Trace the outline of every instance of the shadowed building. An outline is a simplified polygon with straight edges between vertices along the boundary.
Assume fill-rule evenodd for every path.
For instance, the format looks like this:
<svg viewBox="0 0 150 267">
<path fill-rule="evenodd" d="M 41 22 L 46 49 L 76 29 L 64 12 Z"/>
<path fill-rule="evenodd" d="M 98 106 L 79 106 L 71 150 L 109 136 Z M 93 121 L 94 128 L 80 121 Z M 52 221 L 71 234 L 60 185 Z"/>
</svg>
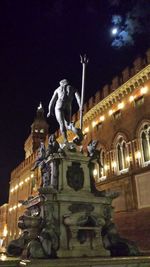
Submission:
<svg viewBox="0 0 150 267">
<path fill-rule="evenodd" d="M 83 129 L 84 135 L 83 149 L 85 150 L 90 141 L 94 139 L 98 140 L 99 161 L 95 163 L 93 171 L 93 177 L 99 190 L 118 191 L 121 195 L 113 202 L 115 209 L 115 218 L 119 231 L 122 236 L 135 241 L 141 250 L 146 251 L 150 250 L 149 240 L 150 238 L 150 223 L 148 219 L 150 216 L 150 196 L 149 192 L 150 184 L 150 97 L 150 50 L 148 50 L 144 58 L 137 58 L 134 62 L 132 68 L 127 68 L 123 71 L 121 76 L 114 78 L 111 85 L 107 85 L 97 92 L 96 95 L 90 98 L 88 103 L 84 104 L 84 115 L 83 119 L 84 125 Z M 31 134 L 25 143 L 25 159 L 11 174 L 9 197 L 8 232 L 9 239 L 14 239 L 19 233 L 17 226 L 18 217 L 22 214 L 23 208 L 19 202 L 20 199 L 26 199 L 32 194 L 36 194 L 40 183 L 40 175 L 37 169 L 32 174 L 30 170 L 35 158 L 35 152 L 42 138 L 45 142 L 48 131 L 48 126 L 44 118 L 41 105 L 37 111 L 37 115 L 31 127 Z M 77 126 L 79 126 L 79 112 L 73 116 L 73 120 L 77 122 Z M 69 140 L 72 140 L 73 134 L 68 131 Z M 56 134 L 60 142 L 59 131 Z"/>
</svg>

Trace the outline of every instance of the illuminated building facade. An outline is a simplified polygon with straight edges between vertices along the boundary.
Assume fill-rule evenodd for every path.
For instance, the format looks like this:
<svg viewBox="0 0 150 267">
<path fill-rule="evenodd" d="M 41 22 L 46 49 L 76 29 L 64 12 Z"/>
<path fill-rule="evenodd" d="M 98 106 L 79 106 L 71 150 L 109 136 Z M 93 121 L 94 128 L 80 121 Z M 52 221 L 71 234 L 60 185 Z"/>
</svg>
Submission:
<svg viewBox="0 0 150 267">
<path fill-rule="evenodd" d="M 150 251 L 150 223 L 149 219 L 150 215 L 150 196 L 149 192 L 150 184 L 150 50 L 148 50 L 144 58 L 138 58 L 134 61 L 132 69 L 126 68 L 119 77 L 114 78 L 111 85 L 106 85 L 93 96 L 89 100 L 84 106 L 84 136 L 83 149 L 85 150 L 90 141 L 94 139 L 99 140 L 98 147 L 100 159 L 99 164 L 95 162 L 95 166 L 93 174 L 98 190 L 118 191 L 121 195 L 114 200 L 115 214 L 115 218 L 119 231 L 122 236 L 135 241 L 141 250 L 146 251 Z M 19 233 L 17 226 L 18 217 L 22 214 L 23 208 L 19 202 L 20 199 L 26 199 L 32 194 L 36 194 L 38 186 L 40 185 L 40 175 L 36 169 L 34 173 L 30 171 L 35 159 L 35 152 L 38 146 L 41 138 L 45 141 L 48 131 L 48 126 L 44 118 L 42 106 L 37 111 L 37 116 L 31 127 L 31 134 L 25 143 L 25 159 L 11 174 L 9 197 L 8 230 L 9 240 L 17 237 Z M 73 119 L 79 126 L 79 112 L 73 115 Z M 72 133 L 68 132 L 69 140 L 73 138 Z M 56 135 L 61 142 L 58 131 Z M 39 123 L 39 115 L 41 119 Z"/>
<path fill-rule="evenodd" d="M 20 234 L 19 230 L 17 226 L 18 218 L 23 214 L 24 206 L 18 201 L 28 199 L 29 196 L 37 194 L 37 189 L 40 185 L 40 176 L 37 169 L 35 172 L 30 171 L 33 165 L 36 157 L 36 151 L 39 146 L 41 141 L 45 142 L 48 134 L 48 125 L 44 117 L 44 112 L 41 103 L 37 109 L 36 117 L 31 127 L 31 133 L 25 142 L 24 148 L 25 152 L 25 160 L 16 168 L 12 171 L 11 176 L 10 183 L 9 198 L 8 221 L 8 241 L 15 238 Z"/>
<path fill-rule="evenodd" d="M 7 222 L 8 214 L 8 204 L 2 204 L 4 205 L 0 206 L 0 252 L 3 252 L 6 244 L 6 240 L 8 232 L 8 229 L 7 231 L 8 227 L 7 225 L 8 221 Z"/>
</svg>

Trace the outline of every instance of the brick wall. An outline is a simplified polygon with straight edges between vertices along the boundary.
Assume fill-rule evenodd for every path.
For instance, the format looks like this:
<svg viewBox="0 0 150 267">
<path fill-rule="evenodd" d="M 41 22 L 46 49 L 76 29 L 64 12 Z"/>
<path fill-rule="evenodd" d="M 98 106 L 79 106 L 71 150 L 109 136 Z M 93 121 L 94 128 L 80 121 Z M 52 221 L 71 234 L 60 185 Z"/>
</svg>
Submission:
<svg viewBox="0 0 150 267">
<path fill-rule="evenodd" d="M 150 252 L 150 208 L 147 208 L 143 209 L 130 212 L 123 212 L 115 213 L 114 215 L 114 219 L 117 226 L 119 232 L 121 236 L 126 238 L 135 242 L 140 250 L 144 252 Z"/>
</svg>

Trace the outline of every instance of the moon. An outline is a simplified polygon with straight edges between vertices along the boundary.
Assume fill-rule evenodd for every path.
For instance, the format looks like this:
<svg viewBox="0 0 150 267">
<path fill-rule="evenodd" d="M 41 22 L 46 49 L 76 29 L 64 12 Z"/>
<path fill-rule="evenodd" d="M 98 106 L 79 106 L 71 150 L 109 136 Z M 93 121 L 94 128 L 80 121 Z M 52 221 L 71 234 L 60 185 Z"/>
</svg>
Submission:
<svg viewBox="0 0 150 267">
<path fill-rule="evenodd" d="M 118 27 L 117 29 L 116 27 L 111 30 L 111 31 L 113 35 L 116 35 L 118 32 Z"/>
</svg>

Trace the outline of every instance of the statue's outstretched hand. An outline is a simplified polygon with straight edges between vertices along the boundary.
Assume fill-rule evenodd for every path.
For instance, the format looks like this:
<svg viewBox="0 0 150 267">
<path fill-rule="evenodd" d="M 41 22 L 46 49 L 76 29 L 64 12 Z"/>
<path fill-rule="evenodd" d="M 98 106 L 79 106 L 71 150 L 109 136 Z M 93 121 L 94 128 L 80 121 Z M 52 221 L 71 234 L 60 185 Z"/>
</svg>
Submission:
<svg viewBox="0 0 150 267">
<path fill-rule="evenodd" d="M 50 112 L 50 110 L 47 114 L 47 118 L 51 116 L 55 116 L 54 115 L 53 111 Z"/>
<path fill-rule="evenodd" d="M 47 118 L 50 117 L 51 113 L 49 111 L 47 114 Z"/>
</svg>

